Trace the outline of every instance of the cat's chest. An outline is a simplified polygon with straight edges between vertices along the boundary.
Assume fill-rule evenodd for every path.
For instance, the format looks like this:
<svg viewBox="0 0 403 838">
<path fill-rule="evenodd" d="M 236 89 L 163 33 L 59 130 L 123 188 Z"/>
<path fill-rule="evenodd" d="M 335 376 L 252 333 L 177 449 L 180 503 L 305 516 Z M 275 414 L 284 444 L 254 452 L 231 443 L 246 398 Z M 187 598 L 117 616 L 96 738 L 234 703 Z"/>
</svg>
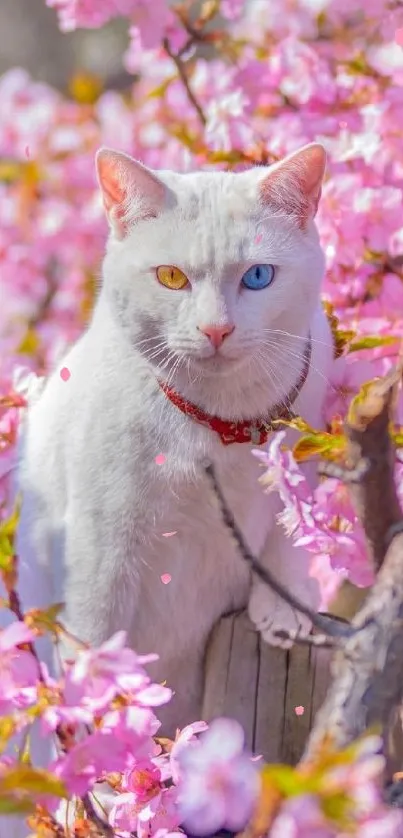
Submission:
<svg viewBox="0 0 403 838">
<path fill-rule="evenodd" d="M 227 543 L 227 547 L 233 547 L 233 541 L 228 532 L 211 480 L 205 470 L 205 464 L 211 463 L 228 508 L 242 532 L 249 546 L 254 552 L 259 553 L 274 522 L 276 507 L 276 497 L 265 493 L 259 479 L 263 470 L 251 452 L 250 446 L 234 445 L 231 449 L 215 444 L 213 450 L 207 451 L 203 445 L 192 450 L 200 455 L 190 464 L 181 458 L 177 448 L 168 446 L 166 451 L 159 459 L 157 469 L 153 469 L 154 496 L 157 500 L 153 510 L 157 532 L 164 538 L 174 538 L 163 534 L 175 531 L 175 542 L 184 541 L 203 543 L 210 540 L 210 550 L 214 550 L 214 543 Z"/>
<path fill-rule="evenodd" d="M 159 499 L 154 510 L 152 537 L 143 547 L 140 557 L 141 589 L 142 609 L 137 618 L 133 636 L 134 646 L 147 633 L 149 648 L 162 636 L 167 640 L 164 654 L 168 656 L 184 642 L 184 638 L 204 636 L 221 613 L 246 606 L 250 582 L 250 570 L 240 553 L 232 534 L 225 522 L 208 476 L 200 469 L 193 478 L 169 474 L 169 450 L 166 461 L 162 464 L 158 483 Z M 274 497 L 266 495 L 258 481 L 261 471 L 249 448 L 246 452 L 239 447 L 236 453 L 223 452 L 215 460 L 215 471 L 227 505 L 243 535 L 248 548 L 259 557 L 275 518 Z M 179 637 L 172 625 L 172 614 L 180 615 L 180 627 Z M 150 613 L 153 617 L 150 625 Z"/>
</svg>

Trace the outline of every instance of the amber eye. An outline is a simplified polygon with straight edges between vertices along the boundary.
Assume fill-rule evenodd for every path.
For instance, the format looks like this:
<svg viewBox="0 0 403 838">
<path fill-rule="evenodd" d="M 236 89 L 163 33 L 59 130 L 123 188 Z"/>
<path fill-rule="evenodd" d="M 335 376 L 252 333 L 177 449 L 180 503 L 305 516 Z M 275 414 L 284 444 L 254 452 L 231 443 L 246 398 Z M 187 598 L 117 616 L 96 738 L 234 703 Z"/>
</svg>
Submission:
<svg viewBox="0 0 403 838">
<path fill-rule="evenodd" d="M 175 290 L 182 290 L 188 283 L 188 278 L 180 269 L 174 266 L 159 266 L 156 271 L 159 282 L 166 287 Z"/>
</svg>

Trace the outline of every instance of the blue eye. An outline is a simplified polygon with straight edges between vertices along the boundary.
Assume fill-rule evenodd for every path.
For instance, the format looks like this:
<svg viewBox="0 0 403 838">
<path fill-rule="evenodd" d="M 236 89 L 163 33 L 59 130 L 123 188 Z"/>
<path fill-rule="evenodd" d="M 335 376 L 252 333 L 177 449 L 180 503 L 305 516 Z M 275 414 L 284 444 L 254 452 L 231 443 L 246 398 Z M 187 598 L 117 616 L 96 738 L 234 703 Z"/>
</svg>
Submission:
<svg viewBox="0 0 403 838">
<path fill-rule="evenodd" d="M 247 288 L 251 290 L 260 290 L 270 285 L 274 279 L 275 269 L 273 265 L 259 264 L 251 267 L 246 271 L 242 278 L 242 284 Z"/>
</svg>

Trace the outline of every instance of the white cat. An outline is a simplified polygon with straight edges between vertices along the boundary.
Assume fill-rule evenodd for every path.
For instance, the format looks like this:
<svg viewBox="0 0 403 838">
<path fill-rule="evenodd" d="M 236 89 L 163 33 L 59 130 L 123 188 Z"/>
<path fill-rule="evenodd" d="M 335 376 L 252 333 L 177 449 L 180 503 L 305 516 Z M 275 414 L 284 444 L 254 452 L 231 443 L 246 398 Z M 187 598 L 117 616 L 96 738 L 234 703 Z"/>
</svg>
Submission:
<svg viewBox="0 0 403 838">
<path fill-rule="evenodd" d="M 321 407 L 333 354 L 330 332 L 318 298 L 325 264 L 314 222 L 325 165 L 325 151 L 314 143 L 268 169 L 258 167 L 241 173 L 203 172 L 184 174 L 151 171 L 121 153 L 104 149 L 97 154 L 98 177 L 111 230 L 103 267 L 102 285 L 89 328 L 62 361 L 71 374 L 65 381 L 56 368 L 29 411 L 23 439 L 20 485 L 24 497 L 18 542 L 21 594 L 24 608 L 65 601 L 64 623 L 80 638 L 98 645 L 118 629 L 126 629 L 130 643 L 139 653 L 157 652 L 161 657 L 149 674 L 176 690 L 172 702 L 161 712 L 166 734 L 199 717 L 204 645 L 215 622 L 224 613 L 249 604 L 251 618 L 271 643 L 278 628 L 296 628 L 298 618 L 289 606 L 251 577 L 222 521 L 202 465 L 207 460 L 213 462 L 224 494 L 251 550 L 273 569 L 279 579 L 308 603 L 315 604 L 315 586 L 308 576 L 308 556 L 293 547 L 276 522 L 277 496 L 264 494 L 258 480 L 262 470 L 251 452 L 264 437 L 238 443 L 226 438 L 248 433 L 242 420 L 269 420 L 275 406 L 293 401 L 292 408 L 317 427 L 321 422 Z M 303 632 L 311 626 L 302 618 Z"/>
</svg>

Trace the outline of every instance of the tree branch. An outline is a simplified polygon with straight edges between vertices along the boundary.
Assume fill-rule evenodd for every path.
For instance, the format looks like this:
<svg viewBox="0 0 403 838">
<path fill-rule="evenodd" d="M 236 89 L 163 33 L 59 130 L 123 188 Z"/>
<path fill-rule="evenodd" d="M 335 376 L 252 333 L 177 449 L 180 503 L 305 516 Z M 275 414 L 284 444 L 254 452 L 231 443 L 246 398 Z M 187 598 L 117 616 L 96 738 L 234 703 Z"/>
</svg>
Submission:
<svg viewBox="0 0 403 838">
<path fill-rule="evenodd" d="M 196 111 L 203 127 L 206 125 L 207 121 L 206 117 L 202 108 L 194 94 L 191 88 L 185 67 L 185 66 L 179 54 L 175 54 L 170 45 L 168 38 L 163 38 L 163 46 L 168 55 L 172 60 L 177 68 L 178 74 L 185 88 L 188 99 Z"/>
<path fill-rule="evenodd" d="M 359 469 L 363 462 L 370 463 L 369 467 L 365 469 L 361 480 L 349 483 L 350 492 L 357 515 L 364 530 L 370 554 L 375 570 L 379 570 L 384 560 L 387 546 L 388 533 L 402 520 L 402 514 L 396 492 L 394 477 L 395 452 L 389 429 L 395 405 L 397 386 L 402 376 L 402 364 L 401 362 L 383 378 L 368 385 L 364 400 L 357 399 L 350 412 L 345 429 L 347 444 L 345 467 L 347 477 L 351 471 Z"/>
<path fill-rule="evenodd" d="M 93 804 L 90 793 L 87 793 L 82 799 L 85 812 L 89 821 L 96 826 L 100 838 L 114 838 L 115 833 L 112 827 L 98 815 Z"/>
<path fill-rule="evenodd" d="M 394 451 L 389 429 L 395 402 L 397 386 L 402 376 L 402 366 L 400 362 L 388 375 L 367 385 L 361 398 L 357 399 L 350 410 L 345 426 L 347 448 L 344 466 L 347 474 L 365 460 L 370 461 L 370 468 L 363 471 L 361 481 L 348 483 L 359 520 L 364 529 L 369 551 L 375 566 L 379 571 L 376 581 L 366 601 L 352 621 L 354 633 L 346 639 L 341 650 L 335 656 L 332 667 L 333 680 L 324 703 L 318 713 L 302 761 L 312 759 L 325 739 L 330 739 L 335 747 L 342 747 L 361 734 L 374 723 L 387 727 L 393 709 L 401 702 L 403 691 L 403 522 L 394 479 Z"/>
<path fill-rule="evenodd" d="M 236 543 L 241 556 L 250 566 L 253 572 L 279 596 L 297 611 L 308 617 L 314 626 L 328 636 L 335 637 L 346 637 L 352 632 L 348 623 L 316 612 L 302 602 L 283 586 L 258 560 L 250 551 L 245 542 L 242 534 L 232 514 L 227 505 L 221 488 L 217 480 L 213 466 L 210 464 L 204 468 L 211 484 L 225 524 Z"/>
</svg>

